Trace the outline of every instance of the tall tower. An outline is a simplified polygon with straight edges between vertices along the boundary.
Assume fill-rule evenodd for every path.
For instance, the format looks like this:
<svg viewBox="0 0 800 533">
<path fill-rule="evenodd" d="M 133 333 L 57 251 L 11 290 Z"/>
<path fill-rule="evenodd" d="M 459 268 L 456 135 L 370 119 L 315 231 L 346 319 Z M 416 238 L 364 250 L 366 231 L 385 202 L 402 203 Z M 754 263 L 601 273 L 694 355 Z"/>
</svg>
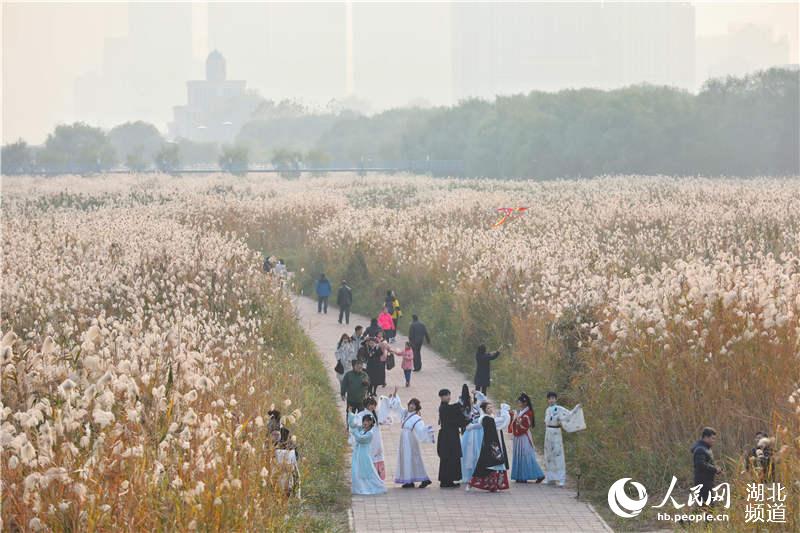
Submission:
<svg viewBox="0 0 800 533">
<path fill-rule="evenodd" d="M 206 78 L 208 81 L 221 82 L 226 80 L 226 61 L 220 52 L 215 49 L 208 55 L 206 62 Z"/>
</svg>

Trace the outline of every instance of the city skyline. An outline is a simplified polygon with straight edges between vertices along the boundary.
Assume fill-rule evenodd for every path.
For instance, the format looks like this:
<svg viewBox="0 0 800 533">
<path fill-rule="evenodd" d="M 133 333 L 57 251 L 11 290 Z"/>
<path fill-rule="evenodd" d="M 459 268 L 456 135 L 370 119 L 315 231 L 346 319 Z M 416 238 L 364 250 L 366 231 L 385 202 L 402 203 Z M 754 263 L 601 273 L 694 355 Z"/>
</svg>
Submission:
<svg viewBox="0 0 800 533">
<path fill-rule="evenodd" d="M 741 9 L 755 4 L 714 7 L 729 10 L 728 33 L 722 33 L 720 17 L 708 17 L 708 5 L 697 3 L 626 4 L 590 2 L 564 5 L 523 4 L 493 6 L 452 3 L 410 4 L 355 3 L 348 8 L 344 3 L 312 4 L 123 4 L 84 6 L 9 3 L 4 5 L 3 139 L 6 143 L 20 137 L 39 144 L 56 123 L 82 120 L 105 127 L 135 119 L 148 120 L 165 132 L 174 106 L 184 104 L 187 81 L 201 78 L 206 52 L 216 48 L 227 58 L 230 77 L 245 80 L 264 97 L 275 100 L 293 98 L 321 110 L 331 101 L 359 97 L 374 111 L 405 105 L 449 105 L 465 97 L 591 86 L 605 89 L 642 82 L 673 85 L 694 91 L 707 77 L 742 73 L 773 64 L 797 63 L 797 31 L 786 33 L 785 14 L 796 15 L 798 6 L 771 3 L 757 13 Z M 76 9 L 86 16 L 80 22 L 95 29 L 68 46 L 60 39 L 65 29 L 54 20 L 70 19 Z M 782 26 L 763 16 L 783 12 Z M 25 22 L 41 22 L 29 32 L 20 31 Z M 615 41 L 612 35 L 623 27 L 626 41 Z M 598 44 L 588 54 L 580 39 Z M 35 41 L 43 28 L 50 30 L 45 41 Z M 38 57 L 47 68 L 32 68 Z M 495 20 L 477 11 L 494 12 Z M 63 55 L 65 45 L 75 54 Z M 156 18 L 160 24 L 142 23 Z"/>
</svg>

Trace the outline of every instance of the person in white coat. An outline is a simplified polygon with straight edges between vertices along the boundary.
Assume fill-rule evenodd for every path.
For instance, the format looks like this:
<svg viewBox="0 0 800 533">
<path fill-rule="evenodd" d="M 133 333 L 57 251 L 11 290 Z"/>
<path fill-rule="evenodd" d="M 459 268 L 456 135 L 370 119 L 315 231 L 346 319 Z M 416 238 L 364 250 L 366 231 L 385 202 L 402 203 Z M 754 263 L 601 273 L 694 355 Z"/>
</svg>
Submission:
<svg viewBox="0 0 800 533">
<path fill-rule="evenodd" d="M 394 393 L 391 397 L 392 408 L 399 411 L 401 423 L 401 435 L 398 451 L 397 468 L 394 481 L 404 488 L 413 488 L 418 481 L 420 483 L 419 487 L 424 488 L 432 483 L 426 471 L 418 442 L 434 443 L 434 437 L 433 428 L 425 423 L 420 415 L 421 405 L 419 399 L 413 398 L 407 403 L 407 409 L 402 409 L 399 397 Z"/>
</svg>

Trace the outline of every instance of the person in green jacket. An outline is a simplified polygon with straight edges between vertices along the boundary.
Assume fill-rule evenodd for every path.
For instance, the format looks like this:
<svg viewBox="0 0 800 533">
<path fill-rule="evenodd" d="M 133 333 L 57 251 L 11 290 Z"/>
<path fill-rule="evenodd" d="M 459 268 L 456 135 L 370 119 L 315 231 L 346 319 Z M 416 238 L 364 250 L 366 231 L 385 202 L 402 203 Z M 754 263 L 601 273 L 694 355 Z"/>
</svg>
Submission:
<svg viewBox="0 0 800 533">
<path fill-rule="evenodd" d="M 363 369 L 363 363 L 359 358 L 352 361 L 353 369 L 345 374 L 342 379 L 340 391 L 342 400 L 347 402 L 348 411 L 352 408 L 356 408 L 356 412 L 365 409 L 363 404 L 370 382 L 369 377 Z"/>
</svg>

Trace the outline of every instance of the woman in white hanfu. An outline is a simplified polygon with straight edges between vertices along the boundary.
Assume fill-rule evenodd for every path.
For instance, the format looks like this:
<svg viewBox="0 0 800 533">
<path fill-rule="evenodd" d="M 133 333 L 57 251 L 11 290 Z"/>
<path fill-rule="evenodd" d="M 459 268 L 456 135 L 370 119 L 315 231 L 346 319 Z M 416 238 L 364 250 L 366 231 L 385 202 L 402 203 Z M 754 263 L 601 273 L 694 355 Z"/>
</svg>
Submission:
<svg viewBox="0 0 800 533">
<path fill-rule="evenodd" d="M 584 429 L 582 409 L 579 404 L 571 411 L 557 404 L 558 395 L 554 392 L 547 392 L 548 407 L 545 412 L 544 418 L 546 427 L 545 432 L 544 457 L 545 483 L 555 482 L 560 486 L 564 486 L 566 478 L 565 456 L 561 431 L 562 427 L 570 432 Z M 572 419 L 580 416 L 580 424 L 576 424 Z"/>
<path fill-rule="evenodd" d="M 424 488 L 432 483 L 426 471 L 419 445 L 420 441 L 430 443 L 434 443 L 434 435 L 433 428 L 425 423 L 420 415 L 421 405 L 419 399 L 413 398 L 408 402 L 407 409 L 402 409 L 400 400 L 398 396 L 392 394 L 391 399 L 393 409 L 400 411 L 401 429 L 401 434 L 398 452 L 397 468 L 394 483 L 401 484 L 403 488 L 413 488 L 416 482 L 420 482 L 419 488 Z"/>
</svg>

